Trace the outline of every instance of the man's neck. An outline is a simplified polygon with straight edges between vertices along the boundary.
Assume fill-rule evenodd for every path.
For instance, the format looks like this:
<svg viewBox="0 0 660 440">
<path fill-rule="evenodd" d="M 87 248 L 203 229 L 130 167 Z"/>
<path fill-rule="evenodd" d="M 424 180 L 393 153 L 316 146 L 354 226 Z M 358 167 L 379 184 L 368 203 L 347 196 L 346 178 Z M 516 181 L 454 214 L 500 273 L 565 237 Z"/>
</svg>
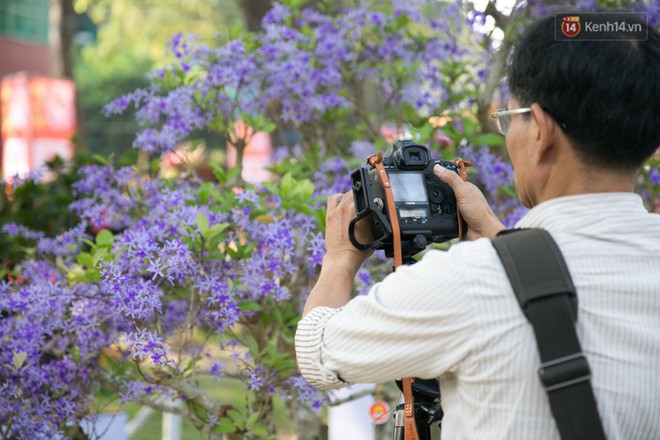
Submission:
<svg viewBox="0 0 660 440">
<path fill-rule="evenodd" d="M 553 173 L 543 187 L 538 189 L 537 193 L 536 204 L 559 197 L 593 193 L 622 192 L 634 192 L 634 186 L 636 177 L 636 173 L 628 172 L 623 173 L 607 170 L 583 167 L 573 165 Z"/>
</svg>

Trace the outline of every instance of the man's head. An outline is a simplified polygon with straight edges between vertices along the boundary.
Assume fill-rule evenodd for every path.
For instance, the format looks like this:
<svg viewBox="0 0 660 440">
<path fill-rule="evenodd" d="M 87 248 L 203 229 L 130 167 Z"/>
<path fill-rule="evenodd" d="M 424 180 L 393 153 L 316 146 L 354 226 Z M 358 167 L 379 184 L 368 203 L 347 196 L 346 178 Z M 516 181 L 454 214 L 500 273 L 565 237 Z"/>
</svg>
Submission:
<svg viewBox="0 0 660 440">
<path fill-rule="evenodd" d="M 515 168 L 517 190 L 523 203 L 531 206 L 553 197 L 583 192 L 617 190 L 623 181 L 631 182 L 638 167 L 660 146 L 660 35 L 636 16 L 621 14 L 617 21 L 640 24 L 649 29 L 647 41 L 632 41 L 629 35 L 617 32 L 602 34 L 602 38 L 616 41 L 561 41 L 555 39 L 555 18 L 551 17 L 538 22 L 528 28 L 513 53 L 509 68 L 508 83 L 511 96 L 508 108 L 532 107 L 530 112 L 512 115 L 506 138 L 507 147 Z"/>
</svg>

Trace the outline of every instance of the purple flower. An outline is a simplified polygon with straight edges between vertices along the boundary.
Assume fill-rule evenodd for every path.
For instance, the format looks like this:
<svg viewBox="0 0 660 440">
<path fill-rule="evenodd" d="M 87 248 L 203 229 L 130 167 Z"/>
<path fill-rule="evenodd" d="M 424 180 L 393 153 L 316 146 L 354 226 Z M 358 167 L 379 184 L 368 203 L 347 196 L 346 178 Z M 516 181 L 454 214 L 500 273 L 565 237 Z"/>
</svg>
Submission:
<svg viewBox="0 0 660 440">
<path fill-rule="evenodd" d="M 11 238 L 18 237 L 22 237 L 27 240 L 34 241 L 38 241 L 44 238 L 45 234 L 40 231 L 35 231 L 28 228 L 22 225 L 19 225 L 15 223 L 7 223 L 2 226 L 2 232 L 7 233 Z"/>
<path fill-rule="evenodd" d="M 162 337 L 157 336 L 155 332 L 137 328 L 134 332 L 126 334 L 126 342 L 133 357 L 139 360 L 149 359 L 151 363 L 161 366 L 165 366 L 175 361 L 168 358 L 170 348 L 166 346 Z"/>
<path fill-rule="evenodd" d="M 649 179 L 652 185 L 660 185 L 660 170 L 657 169 L 659 168 L 652 168 L 649 174 Z"/>
<path fill-rule="evenodd" d="M 319 232 L 314 234 L 310 240 L 310 246 L 306 249 L 311 252 L 311 260 L 312 264 L 320 266 L 326 253 L 325 241 L 323 233 Z"/>
<path fill-rule="evenodd" d="M 215 361 L 211 366 L 210 370 L 211 376 L 215 379 L 219 381 L 225 376 L 224 370 L 224 366 L 218 361 Z"/>
<path fill-rule="evenodd" d="M 328 401 L 327 397 L 320 391 L 306 382 L 302 376 L 292 376 L 289 380 L 291 386 L 295 394 L 296 400 L 304 404 L 309 404 L 314 409 L 318 409 Z"/>
<path fill-rule="evenodd" d="M 248 374 L 250 378 L 248 382 L 248 385 L 252 391 L 257 391 L 263 387 L 263 382 L 262 378 L 257 375 L 256 373 L 252 372 Z"/>
</svg>

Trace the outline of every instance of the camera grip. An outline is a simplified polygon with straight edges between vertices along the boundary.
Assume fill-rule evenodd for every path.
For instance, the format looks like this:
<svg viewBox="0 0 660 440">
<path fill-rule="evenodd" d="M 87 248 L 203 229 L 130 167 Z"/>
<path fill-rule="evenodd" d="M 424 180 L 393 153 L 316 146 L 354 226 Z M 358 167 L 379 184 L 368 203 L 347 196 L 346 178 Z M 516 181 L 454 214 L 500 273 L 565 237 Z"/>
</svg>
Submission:
<svg viewBox="0 0 660 440">
<path fill-rule="evenodd" d="M 349 238 L 354 247 L 361 250 L 365 250 L 378 249 L 381 245 L 392 233 L 392 227 L 383 214 L 374 206 L 370 209 L 364 210 L 359 213 L 350 221 L 348 231 Z M 375 240 L 368 244 L 363 244 L 357 241 L 354 232 L 356 223 L 369 215 L 376 215 L 376 224 L 380 225 L 383 232 L 381 236 L 376 238 Z"/>
<path fill-rule="evenodd" d="M 374 244 L 382 242 L 383 237 L 381 237 L 380 241 L 375 241 L 369 244 L 363 244 L 357 241 L 354 233 L 355 229 L 355 224 L 360 220 L 368 215 L 370 211 L 364 211 L 360 213 L 350 221 L 349 226 L 348 232 L 349 238 L 353 246 L 360 250 L 364 250 L 375 249 Z"/>
</svg>

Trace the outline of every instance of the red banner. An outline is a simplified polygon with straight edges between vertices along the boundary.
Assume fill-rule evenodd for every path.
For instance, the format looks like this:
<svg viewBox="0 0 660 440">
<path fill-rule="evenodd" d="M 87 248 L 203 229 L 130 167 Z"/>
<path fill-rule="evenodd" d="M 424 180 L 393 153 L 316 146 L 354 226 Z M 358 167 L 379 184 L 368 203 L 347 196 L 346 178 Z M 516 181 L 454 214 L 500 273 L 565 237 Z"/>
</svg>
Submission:
<svg viewBox="0 0 660 440">
<path fill-rule="evenodd" d="M 70 80 L 31 76 L 24 74 L 17 74 L 4 78 L 0 84 L 0 123 L 2 135 L 2 177 L 8 179 L 17 174 L 23 176 L 58 155 L 64 159 L 72 158 L 75 150 L 71 141 L 76 129 L 75 85 Z"/>
</svg>

